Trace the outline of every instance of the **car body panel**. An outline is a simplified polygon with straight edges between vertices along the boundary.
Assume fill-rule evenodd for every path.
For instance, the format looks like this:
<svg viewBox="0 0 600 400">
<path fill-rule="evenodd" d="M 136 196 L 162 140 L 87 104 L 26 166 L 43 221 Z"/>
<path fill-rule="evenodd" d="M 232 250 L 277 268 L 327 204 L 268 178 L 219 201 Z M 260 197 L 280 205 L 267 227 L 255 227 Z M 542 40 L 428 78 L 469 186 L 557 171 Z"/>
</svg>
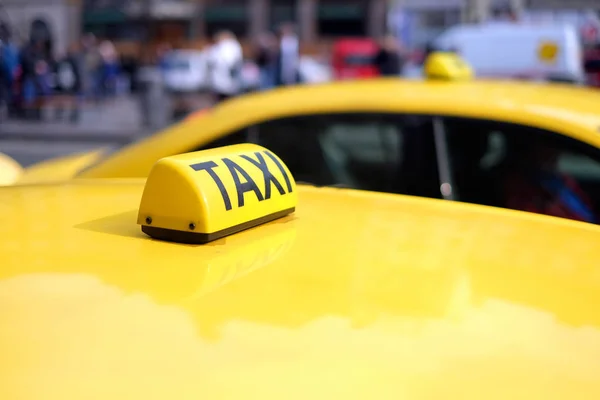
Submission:
<svg viewBox="0 0 600 400">
<path fill-rule="evenodd" d="M 143 185 L 143 180 L 94 180 L 76 180 L 61 185 L 15 186 L 0 189 L 0 255 L 0 377 L 0 398 L 38 399 L 103 398 L 123 399 L 262 398 L 353 398 L 412 399 L 599 398 L 600 316 L 596 309 L 600 301 L 600 227 L 545 216 L 414 197 L 329 188 L 299 187 L 299 205 L 294 215 L 200 246 L 155 241 L 145 236 L 135 222 Z"/>
<path fill-rule="evenodd" d="M 227 134 L 256 123 L 288 116 L 346 112 L 411 113 L 481 118 L 527 125 L 560 133 L 600 148 L 600 114 L 597 110 L 597 105 L 600 101 L 600 93 L 594 90 L 561 84 L 524 83 L 507 81 L 442 82 L 403 80 L 392 78 L 379 78 L 370 80 L 353 81 L 285 88 L 242 96 L 218 105 L 202 118 L 185 120 L 149 137 L 132 144 L 104 158 L 82 172 L 73 169 L 72 174 L 84 178 L 116 178 L 145 177 L 156 160 L 163 157 L 191 151 Z"/>
</svg>

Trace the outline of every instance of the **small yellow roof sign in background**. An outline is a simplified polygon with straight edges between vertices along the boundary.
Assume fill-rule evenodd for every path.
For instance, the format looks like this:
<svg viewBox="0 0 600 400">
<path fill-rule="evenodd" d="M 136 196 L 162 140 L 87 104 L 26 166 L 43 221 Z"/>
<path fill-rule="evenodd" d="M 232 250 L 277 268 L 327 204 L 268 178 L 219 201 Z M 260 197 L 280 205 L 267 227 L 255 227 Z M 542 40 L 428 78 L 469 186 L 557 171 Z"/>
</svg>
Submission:
<svg viewBox="0 0 600 400">
<path fill-rule="evenodd" d="M 559 47 L 557 43 L 552 41 L 544 41 L 539 44 L 538 50 L 538 56 L 539 60 L 545 63 L 553 63 L 557 61 L 559 51 Z"/>
</svg>

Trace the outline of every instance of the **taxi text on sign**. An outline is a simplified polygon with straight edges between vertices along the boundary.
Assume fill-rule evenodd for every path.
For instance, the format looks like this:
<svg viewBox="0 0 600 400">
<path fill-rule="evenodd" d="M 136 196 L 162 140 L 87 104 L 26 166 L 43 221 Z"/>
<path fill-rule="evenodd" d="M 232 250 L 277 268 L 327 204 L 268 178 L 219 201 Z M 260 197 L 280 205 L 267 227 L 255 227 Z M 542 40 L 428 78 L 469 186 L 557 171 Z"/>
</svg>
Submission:
<svg viewBox="0 0 600 400">
<path fill-rule="evenodd" d="M 215 235 L 219 237 L 286 215 L 294 211 L 297 201 L 295 180 L 286 165 L 272 152 L 260 146 L 252 144 L 240 144 L 164 158 L 158 161 L 151 170 L 143 194 L 138 217 L 138 224 L 154 228 L 202 234 L 225 233 Z M 215 240 L 215 236 L 205 241 Z"/>
</svg>

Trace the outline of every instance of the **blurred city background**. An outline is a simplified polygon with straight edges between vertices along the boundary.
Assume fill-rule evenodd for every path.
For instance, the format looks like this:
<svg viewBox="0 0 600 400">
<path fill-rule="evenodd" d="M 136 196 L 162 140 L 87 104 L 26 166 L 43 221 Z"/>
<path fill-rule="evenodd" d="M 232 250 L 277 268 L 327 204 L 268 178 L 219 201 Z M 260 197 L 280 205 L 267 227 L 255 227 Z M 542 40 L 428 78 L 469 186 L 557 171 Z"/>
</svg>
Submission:
<svg viewBox="0 0 600 400">
<path fill-rule="evenodd" d="M 542 23 L 569 24 L 577 34 L 582 48 L 582 70 L 600 59 L 600 0 L 219 0 L 0 0 L 0 151 L 10 155 L 25 166 L 47 158 L 112 144 L 120 145 L 153 133 L 194 111 L 210 106 L 217 101 L 247 92 L 288 84 L 308 84 L 381 75 L 417 77 L 425 55 L 436 47 L 431 44 L 450 28 L 467 24 L 491 24 L 500 21 L 523 25 Z M 269 65 L 269 49 L 280 48 L 288 36 L 297 49 L 297 76 L 285 81 Z M 226 82 L 219 86 L 209 72 L 238 45 L 241 56 L 239 84 L 234 88 Z M 584 84 L 597 86 L 598 69 L 587 71 Z"/>
</svg>

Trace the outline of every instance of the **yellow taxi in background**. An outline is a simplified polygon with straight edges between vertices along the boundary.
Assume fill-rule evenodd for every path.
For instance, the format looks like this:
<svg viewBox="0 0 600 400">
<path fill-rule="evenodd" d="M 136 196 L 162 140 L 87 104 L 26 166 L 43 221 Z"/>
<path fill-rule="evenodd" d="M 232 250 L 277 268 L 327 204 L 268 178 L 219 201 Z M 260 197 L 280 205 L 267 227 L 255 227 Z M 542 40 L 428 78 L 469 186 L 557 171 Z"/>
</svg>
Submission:
<svg viewBox="0 0 600 400">
<path fill-rule="evenodd" d="M 20 179 L 23 172 L 23 169 L 19 163 L 11 157 L 5 154 L 0 153 L 0 186 L 11 185 L 16 183 Z"/>
<path fill-rule="evenodd" d="M 53 184 L 0 187 L 0 398 L 5 399 L 290 399 L 596 399 L 600 398 L 600 313 L 600 227 L 551 217 L 455 202 L 331 187 L 296 186 L 288 167 L 270 151 L 251 144 L 167 157 L 153 166 L 147 179 L 80 179 Z"/>
<path fill-rule="evenodd" d="M 555 172 L 568 176 L 578 182 L 598 211 L 600 206 L 600 95 L 598 91 L 572 85 L 534 82 L 471 80 L 471 70 L 461 60 L 450 54 L 437 53 L 430 57 L 425 66 L 426 80 L 405 80 L 390 78 L 292 87 L 243 96 L 226 102 L 161 132 L 111 153 L 99 151 L 43 162 L 25 169 L 18 183 L 28 183 L 76 178 L 123 178 L 146 177 L 155 161 L 165 156 L 239 143 L 256 143 L 272 149 L 285 161 L 299 181 L 320 185 L 339 185 L 359 189 L 455 200 L 502 207 L 513 208 L 496 189 L 503 186 L 507 170 L 515 165 L 522 149 L 539 146 L 552 146 L 558 150 Z"/>
</svg>

